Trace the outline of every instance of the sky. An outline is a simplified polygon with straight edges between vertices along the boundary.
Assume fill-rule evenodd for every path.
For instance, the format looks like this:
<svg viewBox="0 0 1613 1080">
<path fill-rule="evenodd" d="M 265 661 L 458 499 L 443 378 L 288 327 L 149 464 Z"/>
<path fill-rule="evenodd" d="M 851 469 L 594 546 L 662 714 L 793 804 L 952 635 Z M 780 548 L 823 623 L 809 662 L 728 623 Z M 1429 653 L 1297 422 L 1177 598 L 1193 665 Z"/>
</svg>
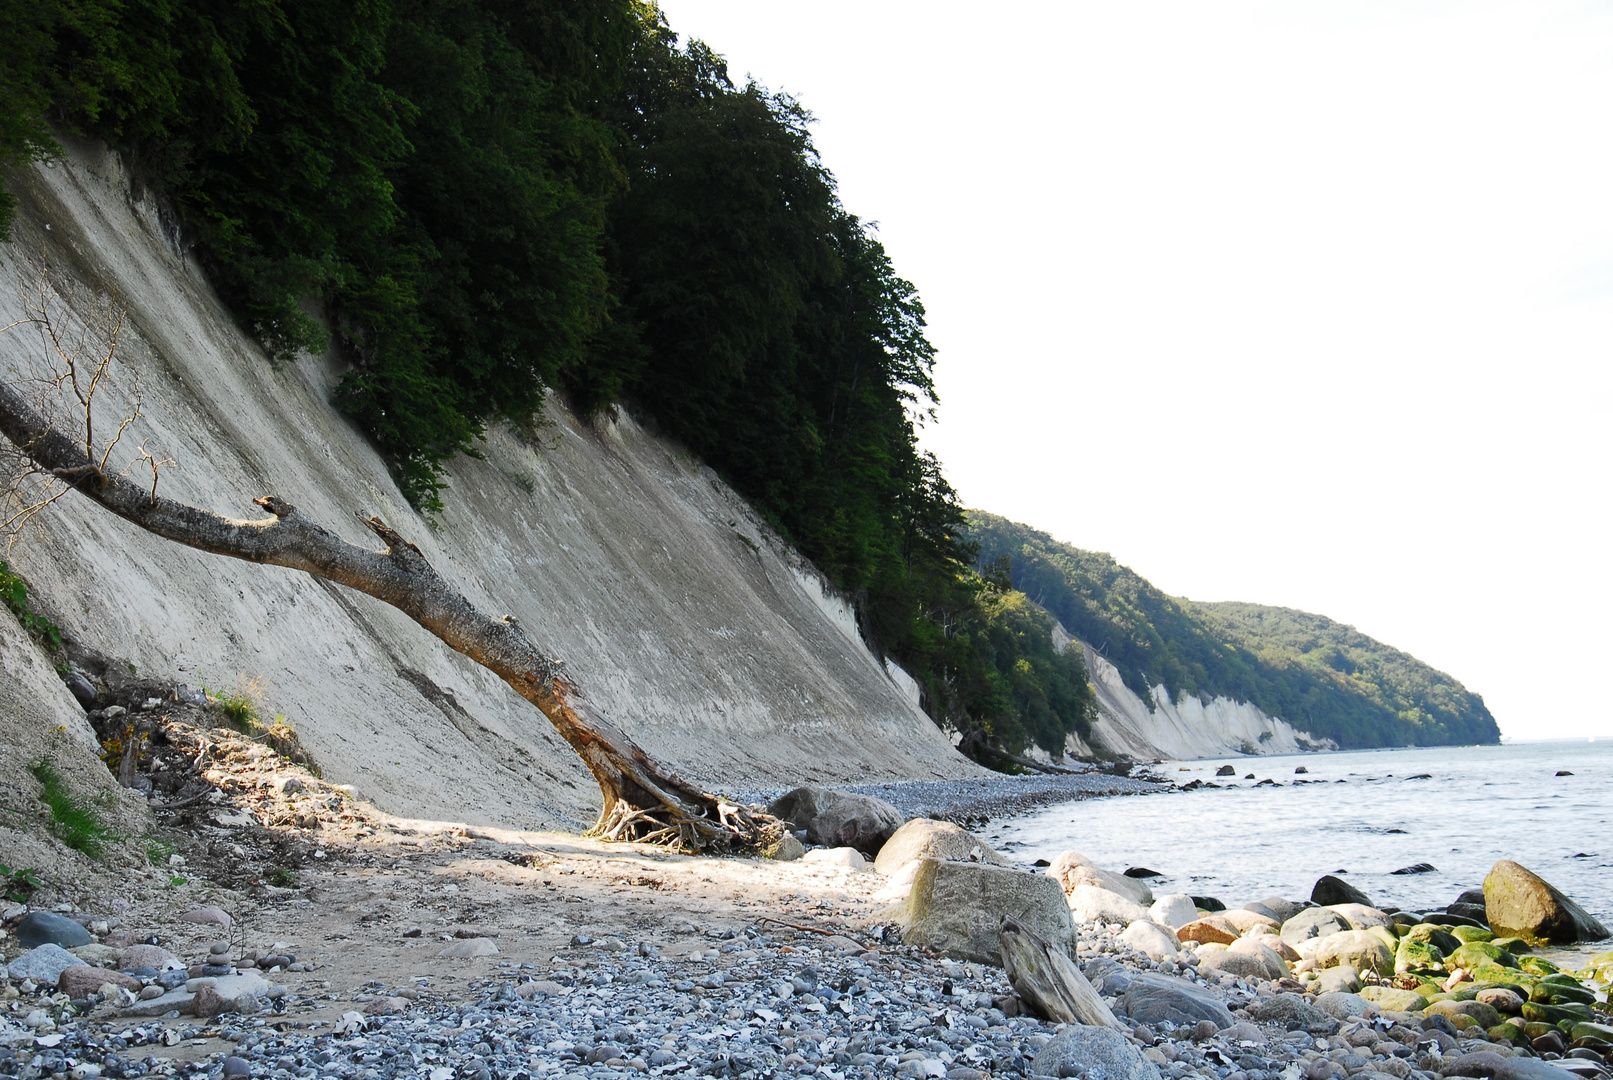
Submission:
<svg viewBox="0 0 1613 1080">
<path fill-rule="evenodd" d="M 816 117 L 815 142 L 849 210 L 875 223 L 899 273 L 919 287 L 937 354 L 940 420 L 923 434 L 966 504 L 1028 523 L 1078 547 L 1108 552 L 1174 596 L 1266 603 L 1322 613 L 1419 657 L 1483 695 L 1507 738 L 1613 736 L 1613 702 L 1603 694 L 1613 647 L 1613 576 L 1608 567 L 1610 362 L 1613 351 L 1613 3 L 1548 0 L 1150 0 L 1146 3 L 1020 0 L 1011 6 L 866 0 L 662 0 L 671 27 L 724 53 L 732 73 L 796 95 Z"/>
</svg>

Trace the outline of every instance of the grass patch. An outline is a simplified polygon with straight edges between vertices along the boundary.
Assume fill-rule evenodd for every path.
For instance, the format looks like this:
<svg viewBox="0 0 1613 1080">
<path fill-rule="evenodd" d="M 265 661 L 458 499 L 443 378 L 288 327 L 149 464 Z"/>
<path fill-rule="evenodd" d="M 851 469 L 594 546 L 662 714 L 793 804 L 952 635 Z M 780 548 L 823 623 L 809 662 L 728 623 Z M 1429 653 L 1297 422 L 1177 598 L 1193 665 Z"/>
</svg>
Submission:
<svg viewBox="0 0 1613 1080">
<path fill-rule="evenodd" d="M 35 611 L 29 601 L 27 586 L 23 579 L 12 571 L 6 562 L 0 560 L 0 600 L 14 615 L 22 626 L 31 636 L 48 650 L 53 652 L 59 649 L 62 643 L 62 630 L 47 618 Z"/>
<path fill-rule="evenodd" d="M 106 844 L 116 839 L 95 807 L 73 795 L 50 759 L 45 758 L 30 766 L 30 771 L 42 788 L 40 799 L 50 811 L 52 822 L 58 837 L 69 847 L 97 860 L 104 854 Z"/>
<path fill-rule="evenodd" d="M 169 857 L 175 853 L 174 845 L 164 840 L 154 837 L 147 837 L 144 846 L 144 851 L 149 863 L 154 866 L 168 864 Z"/>
</svg>

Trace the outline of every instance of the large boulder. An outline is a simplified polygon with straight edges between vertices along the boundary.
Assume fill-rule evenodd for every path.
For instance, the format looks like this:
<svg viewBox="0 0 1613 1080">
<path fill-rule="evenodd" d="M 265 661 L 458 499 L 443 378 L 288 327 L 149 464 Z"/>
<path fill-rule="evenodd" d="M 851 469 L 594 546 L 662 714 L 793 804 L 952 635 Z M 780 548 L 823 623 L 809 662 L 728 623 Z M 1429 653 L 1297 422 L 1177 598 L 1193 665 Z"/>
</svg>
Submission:
<svg viewBox="0 0 1613 1080">
<path fill-rule="evenodd" d="M 1005 867 L 1012 866 L 1011 860 L 990 848 L 986 842 L 953 823 L 929 819 L 913 819 L 900 826 L 879 849 L 875 861 L 875 871 L 889 877 L 911 860 L 928 858 L 985 863 Z"/>
<path fill-rule="evenodd" d="M 1124 1011 L 1134 1022 L 1152 1024 L 1168 1021 L 1178 1026 L 1192 1026 L 1203 1020 L 1210 1020 L 1222 1029 L 1232 1026 L 1236 1021 L 1221 998 L 1213 992 L 1180 979 L 1146 971 L 1136 976 L 1126 989 L 1123 998 Z"/>
<path fill-rule="evenodd" d="M 1372 908 L 1372 902 L 1368 896 L 1348 883 L 1333 875 L 1325 875 L 1315 883 L 1311 896 L 1312 903 L 1322 907 L 1341 904 L 1358 904 Z"/>
<path fill-rule="evenodd" d="M 1121 941 L 1143 953 L 1156 962 L 1175 956 L 1180 948 L 1178 940 L 1173 933 L 1153 921 L 1145 919 L 1133 921 L 1120 936 Z"/>
<path fill-rule="evenodd" d="M 1229 945 L 1241 936 L 1237 928 L 1221 915 L 1209 915 L 1177 928 L 1177 938 L 1182 941 L 1196 941 L 1201 943 Z"/>
<path fill-rule="evenodd" d="M 1150 907 L 1150 917 L 1155 921 L 1174 930 L 1198 919 L 1198 910 L 1190 895 L 1177 893 L 1158 897 Z"/>
<path fill-rule="evenodd" d="M 1264 931 L 1268 929 L 1272 933 L 1279 933 L 1281 923 L 1270 916 L 1251 911 L 1246 908 L 1218 913 L 1218 917 L 1229 923 L 1242 935 L 1258 930 Z"/>
<path fill-rule="evenodd" d="M 74 966 L 89 966 L 81 959 L 54 943 L 47 943 L 34 948 L 11 961 L 7 968 L 10 979 L 17 980 L 32 979 L 36 984 L 54 988 L 61 974 L 66 968 Z"/>
<path fill-rule="evenodd" d="M 1298 994 L 1280 993 L 1251 1003 L 1250 1011 L 1255 1020 L 1265 1023 L 1297 1023 L 1307 1029 L 1322 1029 L 1337 1028 L 1337 1023 L 1329 1015 L 1320 1011 Z"/>
<path fill-rule="evenodd" d="M 1128 925 L 1136 921 L 1149 919 L 1149 910 L 1126 897 L 1097 886 L 1087 885 L 1077 885 L 1068 891 L 1066 902 L 1072 917 L 1077 921 L 1085 923 L 1106 922 Z"/>
<path fill-rule="evenodd" d="M 1316 946 L 1313 956 L 1318 968 L 1349 966 L 1360 972 L 1374 971 L 1381 975 L 1392 975 L 1394 971 L 1394 955 L 1381 938 L 1370 931 L 1349 930 L 1323 937 Z"/>
<path fill-rule="evenodd" d="M 1280 938 L 1270 935 L 1253 935 L 1244 937 L 1228 946 L 1228 952 L 1247 954 L 1258 958 L 1266 968 L 1267 973 L 1266 977 L 1275 981 L 1291 974 L 1286 958 L 1270 943 L 1282 944 Z"/>
<path fill-rule="evenodd" d="M 802 786 L 776 799 L 767 809 L 770 814 L 805 830 L 807 843 L 831 847 L 852 847 L 873 857 L 902 824 L 902 815 L 892 804 L 874 797 L 814 786 Z"/>
<path fill-rule="evenodd" d="M 1066 1027 L 1035 1055 L 1031 1070 L 1036 1075 L 1054 1077 L 1065 1075 L 1101 1075 L 1109 1080 L 1160 1080 L 1160 1074 L 1156 1065 L 1146 1059 L 1124 1035 L 1110 1028 L 1073 1024 Z"/>
<path fill-rule="evenodd" d="M 1534 945 L 1571 943 L 1600 940 L 1609 936 L 1608 930 L 1575 902 L 1544 880 L 1516 862 L 1502 860 L 1494 865 L 1484 881 L 1485 908 L 1491 928 L 1499 935 L 1520 937 Z"/>
<path fill-rule="evenodd" d="M 1375 927 L 1388 927 L 1393 921 L 1389 915 L 1376 908 L 1356 903 L 1333 904 L 1330 909 L 1339 914 L 1356 930 L 1366 930 Z"/>
<path fill-rule="evenodd" d="M 1152 892 L 1143 881 L 1100 868 L 1079 852 L 1068 850 L 1055 857 L 1047 871 L 1048 875 L 1058 880 L 1068 894 L 1075 887 L 1085 885 L 1101 888 L 1125 897 L 1140 906 L 1147 907 L 1155 901 Z"/>
<path fill-rule="evenodd" d="M 94 940 L 83 925 L 62 915 L 46 911 L 32 911 L 25 915 L 16 926 L 14 932 L 20 944 L 26 948 L 33 948 L 46 944 L 53 944 L 68 950 L 89 944 Z"/>
<path fill-rule="evenodd" d="M 1201 947 L 1195 952 L 1199 960 L 1198 971 L 1202 976 L 1229 975 L 1237 978 L 1258 980 L 1280 978 L 1282 974 L 1273 974 L 1261 957 L 1245 952 L 1234 952 L 1224 945 L 1210 944 Z"/>
<path fill-rule="evenodd" d="M 1297 950 L 1305 941 L 1350 930 L 1349 922 L 1336 912 L 1326 908 L 1307 908 L 1293 916 L 1282 925 L 1280 936 L 1284 941 Z"/>
<path fill-rule="evenodd" d="M 63 969 L 58 977 L 57 990 L 75 999 L 85 997 L 89 994 L 98 992 L 103 985 L 108 983 L 136 994 L 143 988 L 140 980 L 119 972 L 88 966 L 73 965 Z"/>
<path fill-rule="evenodd" d="M 1002 963 L 999 933 L 1003 916 L 1013 916 L 1055 948 L 1064 950 L 1073 961 L 1076 955 L 1076 933 L 1065 898 L 1057 883 L 1046 876 L 995 866 L 925 859 L 918 869 L 911 892 L 897 916 L 906 943 L 959 959 L 998 966 Z"/>
<path fill-rule="evenodd" d="M 1314 1003 L 1316 1008 L 1337 1020 L 1343 1021 L 1355 1017 L 1369 1017 L 1379 1011 L 1371 1002 L 1355 993 L 1342 992 L 1319 993 Z"/>
</svg>

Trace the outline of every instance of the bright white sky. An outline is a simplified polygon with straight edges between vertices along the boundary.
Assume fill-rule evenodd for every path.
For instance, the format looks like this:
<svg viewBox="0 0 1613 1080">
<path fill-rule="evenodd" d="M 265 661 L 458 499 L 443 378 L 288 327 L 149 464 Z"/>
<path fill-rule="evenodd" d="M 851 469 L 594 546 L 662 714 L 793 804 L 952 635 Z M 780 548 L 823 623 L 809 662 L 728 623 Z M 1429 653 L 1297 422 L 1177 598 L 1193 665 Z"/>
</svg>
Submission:
<svg viewBox="0 0 1613 1080">
<path fill-rule="evenodd" d="M 817 115 L 816 142 L 851 211 L 877 222 L 898 270 L 921 290 L 937 350 L 942 422 L 925 434 L 966 503 L 1026 522 L 1081 547 L 1109 552 L 1168 592 L 1204 600 L 1239 599 L 1321 612 L 1416 655 L 1482 693 L 1508 738 L 1613 735 L 1606 686 L 1613 606 L 1607 531 L 1609 359 L 1613 352 L 1613 3 L 1587 0 L 1149 0 L 1145 3 L 1025 0 L 1003 5 L 847 0 L 662 0 L 671 27 L 726 54 L 734 73 L 795 94 Z"/>
</svg>

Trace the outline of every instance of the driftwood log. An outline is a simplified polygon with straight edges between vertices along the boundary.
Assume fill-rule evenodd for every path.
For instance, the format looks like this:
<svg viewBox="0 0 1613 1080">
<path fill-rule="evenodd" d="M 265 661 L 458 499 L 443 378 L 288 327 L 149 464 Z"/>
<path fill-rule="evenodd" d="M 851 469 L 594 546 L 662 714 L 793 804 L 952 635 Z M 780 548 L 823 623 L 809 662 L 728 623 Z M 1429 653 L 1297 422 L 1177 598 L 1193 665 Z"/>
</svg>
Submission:
<svg viewBox="0 0 1613 1080">
<path fill-rule="evenodd" d="M 1027 926 L 1011 917 L 1004 917 L 999 933 L 1004 968 L 1013 987 L 1034 1015 L 1051 1022 L 1104 1026 L 1123 1031 L 1129 1031 L 1116 1017 L 1075 963 L 1060 949 L 1056 949 Z"/>
<path fill-rule="evenodd" d="M 784 827 L 770 817 L 703 791 L 659 762 L 601 714 L 561 671 L 559 662 L 543 657 L 512 617 L 494 618 L 479 611 L 436 572 L 419 550 L 377 517 L 362 522 L 385 545 L 378 550 L 352 545 L 301 514 L 294 505 L 272 495 L 252 500 L 269 515 L 243 521 L 156 495 L 156 490 L 111 473 L 86 453 L 83 445 L 49 423 L 17 388 L 0 381 L 0 433 L 45 472 L 117 516 L 153 534 L 193 548 L 246 561 L 293 568 L 362 592 L 397 608 L 455 650 L 492 671 L 541 712 L 582 759 L 601 788 L 603 806 L 591 834 L 608 839 L 663 843 L 689 850 L 747 848 L 775 842 Z"/>
</svg>

